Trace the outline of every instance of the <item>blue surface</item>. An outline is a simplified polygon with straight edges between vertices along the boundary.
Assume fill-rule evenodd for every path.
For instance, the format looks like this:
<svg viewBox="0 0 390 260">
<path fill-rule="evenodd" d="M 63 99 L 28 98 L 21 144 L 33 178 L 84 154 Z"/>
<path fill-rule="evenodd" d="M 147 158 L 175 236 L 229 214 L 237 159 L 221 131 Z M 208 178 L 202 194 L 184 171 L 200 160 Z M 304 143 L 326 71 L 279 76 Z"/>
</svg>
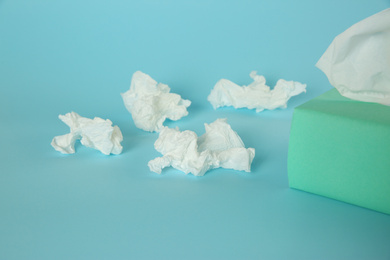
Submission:
<svg viewBox="0 0 390 260">
<path fill-rule="evenodd" d="M 205 1 L 96 1 L 0 0 L 0 259 L 390 259 L 390 216 L 315 195 L 289 189 L 287 175 L 287 148 L 293 108 L 331 88 L 325 76 L 314 65 L 335 36 L 356 22 L 390 6 L 390 2 L 382 0 L 362 1 L 351 0 L 341 1 Z M 137 70 L 148 73 L 159 82 L 168 84 L 174 92 L 193 102 L 188 116 L 177 122 L 166 122 L 167 126 L 193 130 L 200 134 L 204 132 L 204 124 L 225 116 L 247 146 L 257 149 L 252 173 L 224 170 L 212 170 L 202 177 L 187 175 L 173 169 L 166 170 L 160 175 L 150 172 L 146 163 L 159 155 L 152 146 L 158 135 L 144 132 L 136 128 L 119 95 L 129 88 L 132 73 Z M 227 78 L 239 84 L 250 84 L 250 70 L 256 70 L 266 78 L 271 86 L 280 78 L 299 81 L 308 84 L 308 92 L 290 100 L 288 109 L 258 113 L 244 109 L 236 110 L 227 108 L 214 111 L 206 99 L 211 89 L 220 78 Z M 78 145 L 76 154 L 67 156 L 55 151 L 49 144 L 54 136 L 68 133 L 68 128 L 56 116 L 73 111 L 83 116 L 109 118 L 122 129 L 124 152 L 118 156 L 105 156 L 97 151 Z"/>
</svg>

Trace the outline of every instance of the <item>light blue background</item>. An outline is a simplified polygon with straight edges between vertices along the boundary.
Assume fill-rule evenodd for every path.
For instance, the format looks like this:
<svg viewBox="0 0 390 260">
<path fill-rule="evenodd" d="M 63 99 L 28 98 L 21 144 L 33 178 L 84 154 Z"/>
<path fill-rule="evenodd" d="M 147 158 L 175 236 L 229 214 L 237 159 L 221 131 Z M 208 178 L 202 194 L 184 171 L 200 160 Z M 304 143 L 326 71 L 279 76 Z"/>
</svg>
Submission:
<svg viewBox="0 0 390 260">
<path fill-rule="evenodd" d="M 289 189 L 287 174 L 287 148 L 293 108 L 307 101 L 331 88 L 324 74 L 314 66 L 334 37 L 356 22 L 390 6 L 390 1 L 378 0 L 362 1 L 358 0 L 302 1 L 275 0 L 261 1 L 156 1 L 99 1 L 0 0 L 0 259 L 390 259 L 390 216 L 315 195 Z M 172 91 L 193 102 L 188 116 L 177 122 L 166 122 L 167 126 L 193 130 L 200 135 L 204 132 L 204 124 L 225 117 L 247 146 L 257 149 L 252 173 L 218 169 L 210 171 L 203 177 L 188 176 L 174 169 L 167 169 L 160 175 L 150 172 L 146 162 L 160 155 L 152 148 L 158 134 L 144 132 L 136 128 L 119 95 L 128 90 L 132 74 L 139 69 L 171 87 Z M 272 87 L 279 78 L 307 83 L 307 93 L 291 99 L 287 109 L 257 113 L 244 109 L 236 110 L 227 108 L 214 111 L 206 98 L 215 83 L 223 77 L 242 85 L 250 83 L 249 72 L 254 69 L 266 77 Z M 73 110 L 83 116 L 109 118 L 122 129 L 124 152 L 118 156 L 105 156 L 97 151 L 77 145 L 75 155 L 62 155 L 49 145 L 54 136 L 67 133 L 69 128 L 56 117 Z"/>
</svg>

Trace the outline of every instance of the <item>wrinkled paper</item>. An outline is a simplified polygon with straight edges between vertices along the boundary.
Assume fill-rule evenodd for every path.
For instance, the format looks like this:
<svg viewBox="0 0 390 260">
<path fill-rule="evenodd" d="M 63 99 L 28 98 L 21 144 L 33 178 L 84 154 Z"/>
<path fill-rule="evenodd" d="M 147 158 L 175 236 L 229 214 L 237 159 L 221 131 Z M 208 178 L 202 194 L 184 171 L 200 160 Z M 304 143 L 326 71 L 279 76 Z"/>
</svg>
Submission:
<svg viewBox="0 0 390 260">
<path fill-rule="evenodd" d="M 127 109 L 131 114 L 134 122 L 137 127 L 146 131 L 160 131 L 163 127 L 163 123 L 167 118 L 174 121 L 178 120 L 184 116 L 188 115 L 187 107 L 189 107 L 192 101 L 182 99 L 180 95 L 174 93 L 170 93 L 170 89 L 167 84 L 158 83 L 148 75 L 140 71 L 138 71 L 133 74 L 130 88 L 126 93 L 121 94 L 125 105 Z"/>
<path fill-rule="evenodd" d="M 345 31 L 336 37 L 316 65 L 320 69 L 326 74 L 330 82 L 343 96 L 360 101 L 374 102 L 386 105 L 390 105 L 390 9 L 386 9 L 355 24 Z"/>
<path fill-rule="evenodd" d="M 195 132 L 187 130 L 182 132 L 177 129 L 173 129 L 166 127 L 162 129 L 154 145 L 156 150 L 164 155 L 149 161 L 148 165 L 151 171 L 159 173 L 166 167 L 170 166 L 186 173 L 191 173 L 196 176 L 203 176 L 207 170 L 219 167 L 236 170 L 250 172 L 251 164 L 255 154 L 255 148 L 246 148 L 238 135 L 227 122 L 226 119 L 218 119 L 210 124 L 205 124 L 206 133 L 199 137 Z"/>
<path fill-rule="evenodd" d="M 255 81 L 247 86 L 240 86 L 227 79 L 221 79 L 216 84 L 208 97 L 208 101 L 213 105 L 214 109 L 226 106 L 232 106 L 236 108 L 241 108 L 256 109 L 256 112 L 260 112 L 265 109 L 272 110 L 278 108 L 286 108 L 288 100 L 292 97 L 306 91 L 306 84 L 293 81 L 287 81 L 282 79 L 278 80 L 275 86 L 272 90 L 266 84 L 265 76 L 257 75 L 257 71 L 252 71 L 249 76 Z"/>
<path fill-rule="evenodd" d="M 101 152 L 106 155 L 113 154 L 120 154 L 122 151 L 122 147 L 120 144 L 123 139 L 122 134 L 118 126 L 112 126 L 112 123 L 109 119 L 105 120 L 98 117 L 91 119 L 83 117 L 74 112 L 63 115 L 59 115 L 59 117 L 64 123 L 70 127 L 70 133 L 63 135 L 54 137 L 51 144 L 55 150 L 65 154 L 71 154 L 76 152 L 74 147 L 76 140 L 81 139 L 80 142 L 85 146 L 93 148 Z"/>
</svg>

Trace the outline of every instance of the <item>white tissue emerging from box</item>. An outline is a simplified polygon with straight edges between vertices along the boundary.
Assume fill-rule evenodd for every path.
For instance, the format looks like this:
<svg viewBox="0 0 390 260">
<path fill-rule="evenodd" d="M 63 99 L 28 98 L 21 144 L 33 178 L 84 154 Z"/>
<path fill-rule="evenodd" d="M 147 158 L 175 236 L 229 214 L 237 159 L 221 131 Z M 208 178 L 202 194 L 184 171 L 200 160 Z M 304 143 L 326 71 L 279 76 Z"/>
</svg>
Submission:
<svg viewBox="0 0 390 260">
<path fill-rule="evenodd" d="M 146 131 L 160 131 L 163 127 L 163 123 L 167 118 L 173 120 L 178 120 L 184 116 L 188 115 L 187 109 L 190 105 L 192 101 L 182 99 L 180 95 L 174 93 L 170 93 L 170 88 L 166 84 L 158 83 L 148 75 L 140 71 L 138 71 L 133 74 L 130 88 L 126 93 L 121 94 L 125 105 L 127 109 L 131 114 L 134 122 L 137 127 Z"/>
<path fill-rule="evenodd" d="M 282 79 L 278 80 L 276 86 L 271 90 L 269 86 L 266 85 L 266 81 L 263 76 L 257 75 L 257 71 L 252 71 L 249 76 L 255 81 L 247 86 L 240 86 L 227 79 L 221 79 L 216 84 L 208 97 L 208 101 L 213 105 L 214 109 L 225 106 L 232 106 L 236 108 L 241 108 L 256 109 L 256 112 L 260 112 L 265 109 L 272 110 L 278 108 L 287 108 L 287 101 L 292 97 L 306 91 L 306 84 L 292 81 L 286 81 Z"/>
<path fill-rule="evenodd" d="M 319 68 L 326 74 L 331 84 L 344 96 L 352 99 L 369 102 L 374 102 L 386 105 L 390 105 L 390 9 L 386 9 L 355 24 L 335 38 L 331 44 L 315 66 Z"/>
<path fill-rule="evenodd" d="M 159 136 L 154 145 L 156 150 L 164 155 L 149 161 L 148 165 L 151 171 L 159 173 L 166 167 L 171 166 L 186 173 L 191 173 L 196 176 L 203 176 L 207 170 L 219 167 L 249 172 L 255 153 L 255 148 L 245 148 L 244 144 L 236 132 L 232 130 L 230 125 L 226 121 L 226 119 L 218 119 L 210 124 L 205 124 L 206 133 L 199 137 L 192 131 L 187 130 L 182 132 L 177 129 L 173 129 L 166 127 L 160 132 Z"/>
<path fill-rule="evenodd" d="M 80 139 L 81 143 L 85 146 L 93 148 L 100 151 L 105 155 L 114 154 L 120 154 L 122 151 L 122 147 L 120 143 L 122 142 L 123 138 L 122 134 L 118 126 L 112 126 L 112 122 L 108 119 L 106 120 L 96 117 L 93 119 L 82 117 L 74 112 L 63 115 L 59 115 L 59 118 L 70 127 L 70 133 L 61 136 L 57 136 L 53 138 L 51 145 L 58 151 L 65 154 L 71 154 L 76 152 L 74 147 L 76 140 Z"/>
</svg>

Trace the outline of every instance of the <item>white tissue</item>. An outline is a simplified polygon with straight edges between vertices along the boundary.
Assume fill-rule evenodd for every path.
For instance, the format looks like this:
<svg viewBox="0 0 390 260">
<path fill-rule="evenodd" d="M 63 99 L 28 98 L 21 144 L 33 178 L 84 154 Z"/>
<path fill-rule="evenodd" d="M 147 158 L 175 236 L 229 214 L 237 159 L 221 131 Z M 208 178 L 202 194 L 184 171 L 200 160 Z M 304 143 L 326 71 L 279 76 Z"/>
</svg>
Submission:
<svg viewBox="0 0 390 260">
<path fill-rule="evenodd" d="M 390 9 L 386 9 L 355 24 L 335 38 L 331 44 L 315 66 L 319 68 L 326 74 L 331 84 L 344 96 L 352 99 L 369 102 L 374 102 L 386 105 L 390 105 Z"/>
<path fill-rule="evenodd" d="M 213 105 L 214 109 L 225 106 L 232 106 L 236 108 L 243 108 L 256 109 L 256 112 L 260 112 L 265 109 L 272 110 L 278 108 L 287 108 L 287 101 L 292 97 L 306 91 L 306 84 L 302 84 L 298 82 L 290 81 L 286 81 L 282 79 L 278 80 L 276 86 L 271 90 L 269 86 L 266 85 L 266 81 L 263 76 L 257 75 L 257 71 L 252 71 L 249 76 L 255 81 L 247 86 L 240 86 L 227 79 L 221 79 L 216 84 L 208 97 L 208 101 Z"/>
<path fill-rule="evenodd" d="M 191 173 L 196 176 L 203 176 L 207 170 L 219 167 L 249 172 L 251 167 L 251 164 L 255 154 L 255 148 L 250 148 L 246 149 L 241 139 L 236 132 L 232 130 L 226 119 L 218 119 L 210 124 L 205 124 L 206 133 L 199 137 L 192 131 L 188 130 L 181 132 L 177 129 L 173 129 L 166 127 L 160 132 L 159 136 L 154 145 L 156 150 L 164 155 L 149 161 L 148 166 L 152 172 L 161 173 L 163 168 L 171 166 L 186 173 Z"/>
<path fill-rule="evenodd" d="M 93 119 L 82 117 L 74 112 L 63 115 L 59 115 L 59 118 L 70 127 L 70 133 L 60 136 L 55 136 L 50 144 L 58 151 L 65 154 L 70 154 L 75 153 L 74 147 L 76 140 L 81 139 L 81 144 L 99 150 L 105 155 L 114 154 L 120 154 L 122 151 L 122 147 L 119 143 L 124 139 L 118 126 L 112 126 L 112 122 L 108 119 L 106 120 L 96 117 Z"/>
<path fill-rule="evenodd" d="M 133 75 L 130 88 L 127 92 L 121 94 L 125 105 L 127 109 L 131 114 L 134 122 L 137 127 L 146 131 L 160 131 L 163 127 L 163 123 L 167 118 L 173 120 L 178 120 L 184 116 L 188 115 L 187 109 L 190 105 L 191 101 L 182 99 L 180 95 L 174 93 L 170 93 L 170 88 L 166 84 L 158 83 L 148 75 L 140 71 L 136 71 Z"/>
</svg>

